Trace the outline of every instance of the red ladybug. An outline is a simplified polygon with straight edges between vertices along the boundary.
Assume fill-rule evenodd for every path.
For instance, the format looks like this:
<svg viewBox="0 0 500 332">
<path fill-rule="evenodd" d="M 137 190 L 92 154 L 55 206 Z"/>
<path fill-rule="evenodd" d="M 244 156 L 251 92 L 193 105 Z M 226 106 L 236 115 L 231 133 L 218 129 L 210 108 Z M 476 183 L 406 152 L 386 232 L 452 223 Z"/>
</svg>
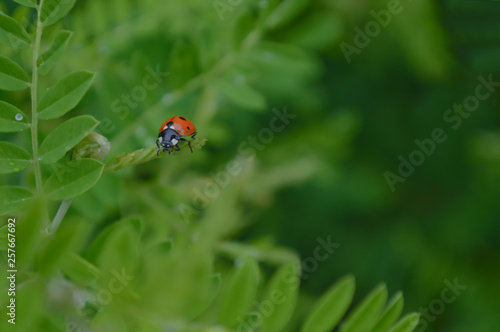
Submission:
<svg viewBox="0 0 500 332">
<path fill-rule="evenodd" d="M 187 136 L 191 135 L 192 139 L 197 134 L 196 129 L 192 122 L 184 117 L 180 116 L 174 116 L 165 121 L 160 128 L 158 138 L 156 142 L 158 148 L 157 155 L 159 155 L 160 150 L 169 152 L 170 155 L 175 146 L 175 150 L 179 152 L 180 148 L 177 142 L 181 141 L 185 141 L 193 153 L 189 140 L 183 138 L 180 136 Z"/>
</svg>

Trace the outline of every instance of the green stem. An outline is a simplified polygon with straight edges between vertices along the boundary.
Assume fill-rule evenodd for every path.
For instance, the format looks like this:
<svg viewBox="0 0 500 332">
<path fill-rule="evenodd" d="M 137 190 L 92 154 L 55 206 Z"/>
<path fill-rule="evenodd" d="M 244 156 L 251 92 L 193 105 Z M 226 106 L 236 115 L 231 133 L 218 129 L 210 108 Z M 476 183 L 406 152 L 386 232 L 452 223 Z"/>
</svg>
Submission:
<svg viewBox="0 0 500 332">
<path fill-rule="evenodd" d="M 63 200 L 49 228 L 48 227 L 47 233 L 52 234 L 54 234 L 57 230 L 64 217 L 70 206 L 73 200 L 73 198 L 68 198 L 70 199 Z"/>
<path fill-rule="evenodd" d="M 38 154 L 38 119 L 37 104 L 38 82 L 38 74 L 37 61 L 39 54 L 42 34 L 43 32 L 43 25 L 41 21 L 41 14 L 44 0 L 41 0 L 38 9 L 36 27 L 35 41 L 33 47 L 32 71 L 31 94 L 31 105 L 32 119 L 31 130 L 34 166 L 36 186 L 37 195 L 40 195 L 42 190 L 42 177 Z"/>
</svg>

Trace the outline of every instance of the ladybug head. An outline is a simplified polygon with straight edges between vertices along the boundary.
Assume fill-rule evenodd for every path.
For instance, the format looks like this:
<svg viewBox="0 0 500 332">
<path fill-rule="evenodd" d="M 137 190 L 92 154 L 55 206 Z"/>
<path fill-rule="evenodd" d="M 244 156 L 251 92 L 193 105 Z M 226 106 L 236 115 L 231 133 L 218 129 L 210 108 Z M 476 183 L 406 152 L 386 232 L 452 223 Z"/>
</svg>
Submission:
<svg viewBox="0 0 500 332">
<path fill-rule="evenodd" d="M 178 151 L 179 150 L 178 143 L 180 140 L 180 135 L 174 130 L 169 128 L 159 133 L 157 141 L 157 142 L 158 149 L 157 154 L 159 154 L 161 148 L 162 150 L 163 151 L 168 151 L 170 155 L 172 150 L 176 146 Z"/>
</svg>

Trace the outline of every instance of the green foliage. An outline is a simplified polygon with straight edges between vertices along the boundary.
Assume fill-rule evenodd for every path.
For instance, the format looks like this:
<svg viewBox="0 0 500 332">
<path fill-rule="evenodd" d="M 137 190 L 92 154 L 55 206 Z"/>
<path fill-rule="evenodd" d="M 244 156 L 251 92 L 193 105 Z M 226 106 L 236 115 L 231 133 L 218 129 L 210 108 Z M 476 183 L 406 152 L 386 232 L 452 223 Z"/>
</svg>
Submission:
<svg viewBox="0 0 500 332">
<path fill-rule="evenodd" d="M 1 12 L 0 13 L 0 42 L 10 46 L 13 45 L 18 46 L 18 45 L 26 47 L 31 43 L 30 37 L 26 31 L 13 19 Z"/>
<path fill-rule="evenodd" d="M 403 309 L 404 303 L 403 297 L 401 292 L 397 292 L 391 299 L 387 304 L 382 315 L 380 317 L 378 321 L 373 330 L 373 332 L 377 332 L 386 331 L 394 324 L 400 315 Z"/>
<path fill-rule="evenodd" d="M 63 115 L 75 107 L 87 91 L 91 84 L 94 76 L 94 74 L 86 71 L 80 71 L 69 74 L 61 79 L 52 87 L 45 92 L 37 105 L 39 114 L 39 118 L 44 120 L 57 118 Z"/>
<path fill-rule="evenodd" d="M 28 120 L 23 112 L 14 106 L 5 102 L 0 101 L 0 132 L 14 132 L 23 130 L 28 128 Z"/>
<path fill-rule="evenodd" d="M 256 297 L 259 278 L 259 271 L 258 262 L 251 257 L 249 257 L 238 263 L 240 264 L 233 267 L 232 271 L 225 283 L 226 287 L 222 292 L 219 307 L 219 321 L 225 326 L 229 328 L 236 326 L 238 322 L 237 318 L 251 311 L 252 303 Z"/>
<path fill-rule="evenodd" d="M 72 31 L 61 30 L 57 32 L 57 33 L 53 41 L 49 47 L 37 60 L 37 65 L 39 69 L 39 72 L 43 75 L 47 74 L 57 63 L 59 59 L 62 55 L 67 45 L 72 34 Z M 90 87 L 90 81 L 88 85 Z"/>
<path fill-rule="evenodd" d="M 17 90 L 21 90 L 27 88 L 29 83 L 29 78 L 27 74 L 18 64 L 11 60 L 7 58 L 0 56 L 0 89 L 11 91 Z"/>
<path fill-rule="evenodd" d="M 44 190 L 48 198 L 54 200 L 61 200 L 70 198 L 81 194 L 89 189 L 96 184 L 102 173 L 104 166 L 102 163 L 94 159 L 86 158 L 83 159 L 73 160 L 64 165 L 57 167 L 55 172 L 47 180 Z"/>
<path fill-rule="evenodd" d="M 41 21 L 44 26 L 49 26 L 54 24 L 62 18 L 68 14 L 68 13 L 75 4 L 76 0 L 45 0 L 43 9 L 41 12 Z"/>
<path fill-rule="evenodd" d="M 13 0 L 16 2 L 24 6 L 30 7 L 32 8 L 36 8 L 37 4 L 37 1 L 35 0 Z"/>
<path fill-rule="evenodd" d="M 369 294 L 365 298 L 349 315 L 346 319 L 340 330 L 344 332 L 360 331 L 370 331 L 374 326 L 378 317 L 379 317 L 386 302 L 387 296 L 387 290 L 385 285 L 379 285 Z"/>
<path fill-rule="evenodd" d="M 495 219 L 499 160 L 494 105 L 473 114 L 460 132 L 449 132 L 448 148 L 443 145 L 391 196 L 382 175 L 407 149 L 441 124 L 441 113 L 475 88 L 460 69 L 463 61 L 472 67 L 497 62 L 491 47 L 496 37 L 492 31 L 478 57 L 464 52 L 459 60 L 448 45 L 477 44 L 478 32 L 449 43 L 443 23 L 429 0 L 409 6 L 347 64 L 338 43 L 353 40 L 353 27 L 364 28 L 372 12 L 388 7 L 386 3 L 363 1 L 354 6 L 348 1 L 203 1 L 119 0 L 105 1 L 19 0 L 1 5 L 0 24 L 0 174 L 0 216 L 18 218 L 19 257 L 19 322 L 21 329 L 37 331 L 160 331 L 365 332 L 414 331 L 420 318 L 414 311 L 441 295 L 441 281 L 454 275 L 479 277 L 453 265 L 455 251 L 470 258 L 468 266 L 479 264 L 476 257 L 487 257 L 494 232 Z M 157 155 L 156 139 L 159 126 L 169 115 L 185 115 L 197 125 L 197 138 L 180 144 L 181 150 Z M 446 315 L 437 317 L 437 327 L 456 326 L 469 301 L 457 296 L 457 303 L 446 304 Z M 7 227 L 0 221 L 0 270 L 6 271 Z M 338 250 L 315 247 L 327 237 L 342 244 Z M 388 301 L 388 289 L 403 289 L 397 293 Z M 490 309 L 486 302 L 478 304 L 477 312 Z M 383 279 L 388 285 L 368 289 Z M 451 151 L 460 151 L 461 159 L 453 159 Z M 0 331 L 11 328 L 1 320 Z M 470 323 L 456 332 L 471 330 Z M 5 278 L 0 278 L 0 288 L 5 289 Z M 476 188 L 472 196 L 463 188 Z"/>
<path fill-rule="evenodd" d="M 44 140 L 41 144 L 39 152 L 41 162 L 49 164 L 53 163 L 59 160 L 64 154 L 85 137 L 96 127 L 98 123 L 96 119 L 91 116 L 78 116 L 64 122 L 52 131 Z"/>
<path fill-rule="evenodd" d="M 355 288 L 355 279 L 351 276 L 347 276 L 336 282 L 322 297 L 309 315 L 302 328 L 301 332 L 316 332 L 329 331 L 334 328 L 344 315 L 352 301 Z"/>
<path fill-rule="evenodd" d="M 265 295 L 265 299 L 271 299 L 276 305 L 273 312 L 269 316 L 265 317 L 262 326 L 262 330 L 267 332 L 274 331 L 281 331 L 291 317 L 295 308 L 298 294 L 299 284 L 299 277 L 296 263 L 288 263 L 283 266 L 273 275 L 268 283 Z"/>
<path fill-rule="evenodd" d="M 33 193 L 28 189 L 18 186 L 3 186 L 0 195 L 0 213 L 3 215 L 16 211 L 21 210 L 29 206 L 30 201 L 33 197 Z"/>
<path fill-rule="evenodd" d="M 405 316 L 398 321 L 389 331 L 390 332 L 410 332 L 414 330 L 418 323 L 419 319 L 419 314 L 415 313 L 413 313 Z"/>
<path fill-rule="evenodd" d="M 30 155 L 27 151 L 20 147 L 12 143 L 6 142 L 0 142 L 0 173 L 7 173 L 16 172 L 21 170 L 30 164 Z"/>
</svg>

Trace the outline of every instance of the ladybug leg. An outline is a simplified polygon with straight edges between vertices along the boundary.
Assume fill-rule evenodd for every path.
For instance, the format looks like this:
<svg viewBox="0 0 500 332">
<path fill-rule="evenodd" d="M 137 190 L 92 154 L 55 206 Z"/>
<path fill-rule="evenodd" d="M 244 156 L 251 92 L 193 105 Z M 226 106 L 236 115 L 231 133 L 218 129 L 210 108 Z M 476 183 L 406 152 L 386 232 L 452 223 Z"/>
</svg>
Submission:
<svg viewBox="0 0 500 332">
<path fill-rule="evenodd" d="M 160 148 L 159 142 L 160 141 L 156 140 L 156 144 L 158 149 L 157 150 L 157 156 L 159 156 Z"/>
<path fill-rule="evenodd" d="M 191 138 L 194 138 L 197 133 L 198 132 L 194 132 L 191 136 Z"/>
<path fill-rule="evenodd" d="M 180 151 L 180 148 L 178 144 L 175 145 L 176 149 L 174 150 L 179 151 Z"/>
<path fill-rule="evenodd" d="M 193 151 L 189 140 L 182 138 L 180 138 L 180 141 L 188 142 L 187 143 L 192 153 Z"/>
</svg>

